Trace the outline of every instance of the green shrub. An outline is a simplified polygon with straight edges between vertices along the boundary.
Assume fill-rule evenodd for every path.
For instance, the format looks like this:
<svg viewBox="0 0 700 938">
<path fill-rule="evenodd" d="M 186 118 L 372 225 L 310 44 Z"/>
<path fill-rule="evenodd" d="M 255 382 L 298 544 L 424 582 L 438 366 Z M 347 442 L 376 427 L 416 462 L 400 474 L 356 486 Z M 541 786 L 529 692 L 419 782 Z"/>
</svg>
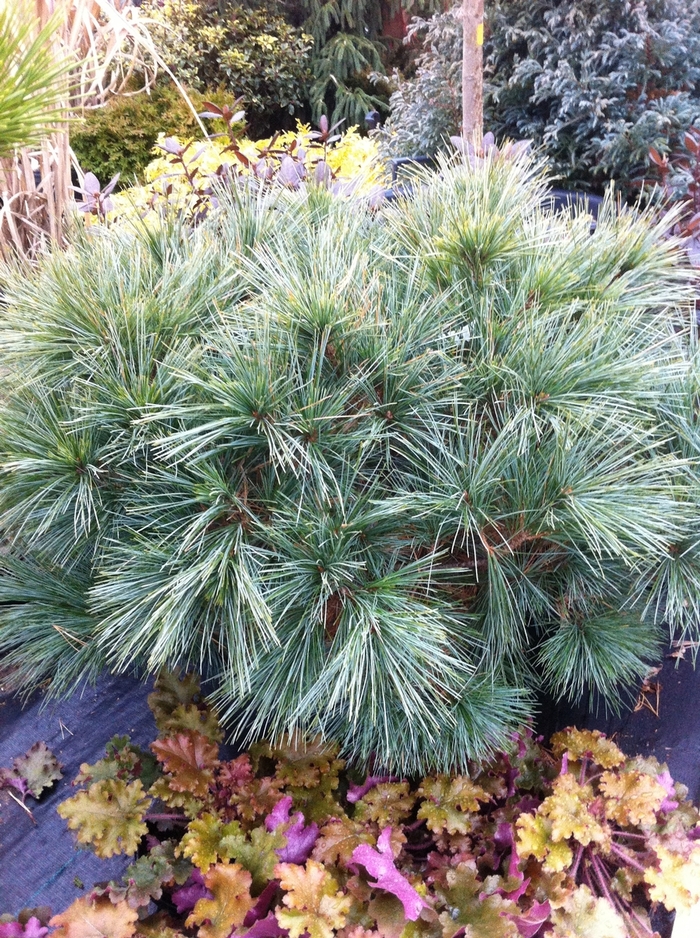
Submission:
<svg viewBox="0 0 700 938">
<path fill-rule="evenodd" d="M 663 153 L 676 148 L 684 131 L 700 119 L 700 5 L 697 0 L 621 0 L 495 0 L 487 4 L 487 39 L 485 47 L 485 123 L 497 135 L 520 139 L 527 138 L 544 147 L 554 173 L 573 187 L 600 189 L 610 179 L 618 179 L 629 194 L 635 192 L 634 181 L 645 174 L 651 146 Z M 391 100 L 390 143 L 396 154 L 434 151 L 459 125 L 459 107 L 445 108 L 433 87 L 449 71 L 452 90 L 459 94 L 461 70 L 461 24 L 454 12 L 437 17 L 433 23 L 421 25 L 428 42 L 417 77 L 406 85 L 400 84 Z M 428 134 L 419 126 L 427 120 Z"/>
<path fill-rule="evenodd" d="M 268 9 L 249 9 L 232 0 L 213 3 L 206 0 L 143 0 L 142 11 L 149 23 L 153 38 L 167 64 L 185 84 L 202 92 L 211 87 L 223 87 L 234 97 L 242 97 L 250 134 L 255 137 L 268 136 L 276 130 L 293 128 L 298 120 L 305 117 L 311 76 L 310 67 L 311 36 L 287 23 L 283 17 Z"/>
<path fill-rule="evenodd" d="M 71 145 L 83 170 L 93 172 L 104 183 L 119 173 L 120 177 L 119 188 L 131 186 L 135 180 L 144 182 L 143 172 L 153 157 L 153 149 L 159 134 L 179 134 L 183 140 L 202 135 L 202 131 L 191 109 L 173 84 L 160 82 L 149 92 L 111 98 L 106 106 L 86 112 L 84 119 L 71 130 Z M 222 104 L 231 101 L 231 94 L 215 90 L 203 94 L 190 90 L 189 95 L 198 113 L 205 109 L 204 100 Z"/>
<path fill-rule="evenodd" d="M 0 655 L 19 685 L 32 686 L 50 677 L 53 694 L 102 669 L 151 671 L 190 663 L 211 675 L 217 703 L 233 731 L 271 739 L 300 728 L 338 739 L 350 759 L 411 771 L 458 768 L 499 742 L 528 709 L 528 687 L 543 687 L 575 700 L 590 688 L 618 705 L 622 688 L 644 675 L 667 634 L 696 636 L 700 609 L 700 438 L 696 414 L 700 362 L 685 324 L 691 297 L 665 226 L 606 205 L 593 238 L 587 217 L 549 216 L 541 206 L 548 182 L 526 161 L 489 160 L 474 169 L 456 159 L 416 188 L 414 199 L 374 213 L 356 199 L 337 199 L 321 188 L 220 191 L 220 209 L 190 233 L 178 222 L 91 230 L 67 252 L 48 257 L 33 271 L 7 272 L 0 338 L 4 366 L 0 420 L 0 535 L 12 547 L 0 557 Z"/>
</svg>

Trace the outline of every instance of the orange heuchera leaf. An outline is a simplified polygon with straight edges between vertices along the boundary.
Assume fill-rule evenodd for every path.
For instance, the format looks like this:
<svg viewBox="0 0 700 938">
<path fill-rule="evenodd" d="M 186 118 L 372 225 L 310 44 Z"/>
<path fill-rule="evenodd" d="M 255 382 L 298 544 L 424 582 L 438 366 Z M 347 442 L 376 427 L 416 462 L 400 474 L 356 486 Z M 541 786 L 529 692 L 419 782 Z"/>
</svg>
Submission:
<svg viewBox="0 0 700 938">
<path fill-rule="evenodd" d="M 102 897 L 91 903 L 86 897 L 75 901 L 62 913 L 53 917 L 48 924 L 57 929 L 53 934 L 53 938 L 132 938 L 136 931 L 137 911 L 130 908 L 125 901 L 113 904 L 108 897 Z"/>
<path fill-rule="evenodd" d="M 560 757 L 567 751 L 572 761 L 579 762 L 585 757 L 589 757 L 597 764 L 604 768 L 611 769 L 624 763 L 625 757 L 621 750 L 599 731 L 582 730 L 571 728 L 554 734 L 551 739 L 551 746 L 555 756 Z"/>
<path fill-rule="evenodd" d="M 213 778 L 214 769 L 218 766 L 218 746 L 201 733 L 191 731 L 183 733 L 179 733 L 167 739 L 156 741 L 150 745 L 156 756 L 170 775 L 168 781 L 171 788 L 177 791 L 189 792 L 197 797 L 206 797 Z"/>
<path fill-rule="evenodd" d="M 140 779 L 129 783 L 119 779 L 105 779 L 91 785 L 86 791 L 81 791 L 58 806 L 57 812 L 67 823 L 69 828 L 77 831 L 78 843 L 91 844 L 99 857 L 106 858 L 122 853 L 134 853 L 147 830 L 144 817 L 152 800 L 145 795 Z"/>
<path fill-rule="evenodd" d="M 241 925 L 248 911 L 253 907 L 254 903 L 250 893 L 251 875 L 238 864 L 222 863 L 210 868 L 203 878 L 206 886 L 213 894 L 213 899 L 199 899 L 186 922 L 186 926 L 199 925 L 198 938 L 228 938 L 233 929 Z"/>
<path fill-rule="evenodd" d="M 469 815 L 479 810 L 479 802 L 486 802 L 490 800 L 490 795 L 465 776 L 452 777 L 441 775 L 434 778 L 424 779 L 417 793 L 425 799 L 418 811 L 418 819 L 424 819 L 429 830 L 435 833 L 446 831 L 450 834 L 467 834 L 470 828 L 470 820 Z"/>
<path fill-rule="evenodd" d="M 258 816 L 266 816 L 273 810 L 275 806 L 284 796 L 282 791 L 283 783 L 278 779 L 267 777 L 254 778 L 240 786 L 230 797 L 230 804 L 235 807 L 237 815 L 244 821 L 253 822 Z"/>
<path fill-rule="evenodd" d="M 669 910 L 688 910 L 700 901 L 700 845 L 696 845 L 686 854 L 676 853 L 660 846 L 654 849 L 659 862 L 659 868 L 648 867 L 643 878 L 650 886 L 649 894 L 653 901 L 661 902 Z"/>
<path fill-rule="evenodd" d="M 352 854 L 356 847 L 362 844 L 372 844 L 376 841 L 372 833 L 356 821 L 346 817 L 341 819 L 332 819 L 322 827 L 312 853 L 313 859 L 324 864 L 347 866 L 351 860 Z"/>
<path fill-rule="evenodd" d="M 656 813 L 667 798 L 667 791 L 663 786 L 648 774 L 634 770 L 617 774 L 609 771 L 604 773 L 600 780 L 600 789 L 605 797 L 607 817 L 624 826 L 629 825 L 647 827 L 655 825 L 657 820 Z"/>
<path fill-rule="evenodd" d="M 337 880 L 319 863 L 309 859 L 304 867 L 295 864 L 283 863 L 276 865 L 275 874 L 286 893 L 282 900 L 287 909 L 278 909 L 275 913 L 279 925 L 289 931 L 291 938 L 299 938 L 306 932 L 310 938 L 333 938 L 335 930 L 345 927 L 347 914 L 353 903 L 353 898 L 339 891 Z"/>
</svg>

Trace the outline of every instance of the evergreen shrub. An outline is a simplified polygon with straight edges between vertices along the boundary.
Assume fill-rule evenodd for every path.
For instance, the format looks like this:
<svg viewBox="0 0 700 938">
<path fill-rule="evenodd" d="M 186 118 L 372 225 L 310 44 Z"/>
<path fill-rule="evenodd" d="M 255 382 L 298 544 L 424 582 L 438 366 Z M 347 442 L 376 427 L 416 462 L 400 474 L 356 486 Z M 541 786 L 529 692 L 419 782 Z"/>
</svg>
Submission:
<svg viewBox="0 0 700 938">
<path fill-rule="evenodd" d="M 700 3 L 696 0 L 494 0 L 486 4 L 487 25 L 485 49 L 485 119 L 487 128 L 499 136 L 530 139 L 544 146 L 553 172 L 570 186 L 599 190 L 611 179 L 618 180 L 631 196 L 647 171 L 649 149 L 655 147 L 661 154 L 677 149 L 686 130 L 700 121 Z M 386 131 L 391 155 L 434 151 L 460 126 L 461 24 L 457 8 L 428 21 L 417 21 L 414 27 L 426 39 L 416 78 L 400 84 L 391 99 L 392 115 Z"/>
<path fill-rule="evenodd" d="M 13 684 L 27 688 L 49 679 L 55 695 L 102 670 L 154 672 L 180 665 L 202 669 L 229 729 L 242 737 L 279 739 L 284 732 L 311 732 L 337 739 L 350 760 L 410 772 L 457 769 L 501 742 L 529 710 L 532 687 L 575 699 L 590 690 L 619 705 L 621 689 L 643 676 L 668 638 L 696 637 L 700 611 L 698 361 L 678 245 L 662 236 L 670 223 L 604 206 L 593 237 L 588 216 L 550 215 L 542 208 L 547 182 L 536 163 L 491 157 L 477 163 L 457 156 L 415 189 L 414 198 L 378 210 L 307 183 L 296 191 L 255 184 L 219 191 L 219 209 L 191 231 L 180 220 L 92 229 L 30 271 L 6 271 L 0 342 L 4 366 L 0 423 L 0 527 L 8 548 L 0 557 L 0 656 Z"/>
<path fill-rule="evenodd" d="M 212 3 L 208 0 L 143 0 L 142 11 L 159 52 L 177 77 L 189 87 L 204 93 L 209 89 L 221 87 L 232 96 L 242 98 L 251 135 L 262 137 L 281 129 L 293 129 L 297 120 L 305 116 L 311 79 L 310 58 L 313 38 L 301 29 L 293 27 L 279 13 L 269 9 L 252 9 L 233 0 Z"/>
</svg>

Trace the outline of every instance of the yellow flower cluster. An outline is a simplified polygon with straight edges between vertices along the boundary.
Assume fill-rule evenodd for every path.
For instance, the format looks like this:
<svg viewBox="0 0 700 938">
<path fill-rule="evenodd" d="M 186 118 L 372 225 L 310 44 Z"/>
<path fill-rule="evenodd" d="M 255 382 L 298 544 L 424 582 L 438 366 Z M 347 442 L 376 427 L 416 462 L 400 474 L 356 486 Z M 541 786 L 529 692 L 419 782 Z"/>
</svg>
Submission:
<svg viewBox="0 0 700 938">
<path fill-rule="evenodd" d="M 192 140 L 183 156 L 187 170 L 157 145 L 154 151 L 155 157 L 145 169 L 145 185 L 132 187 L 112 196 L 113 208 L 108 218 L 113 221 L 132 216 L 135 210 L 140 216 L 151 211 L 161 211 L 166 204 L 177 209 L 192 208 L 198 197 L 188 176 L 199 186 L 205 186 L 207 179 L 223 167 L 244 177 L 253 172 L 232 151 L 227 137 L 221 136 L 201 142 Z M 367 194 L 387 183 L 386 169 L 379 158 L 377 147 L 373 140 L 361 136 L 356 127 L 351 128 L 324 151 L 321 147 L 309 145 L 313 142 L 310 126 L 299 124 L 296 131 L 283 132 L 276 139 L 252 140 L 245 138 L 238 141 L 238 149 L 250 162 L 251 168 L 262 159 L 266 150 L 272 146 L 273 152 L 278 154 L 296 144 L 295 155 L 304 150 L 304 162 L 307 173 L 312 174 L 317 162 L 324 158 L 337 181 L 345 183 L 354 182 L 353 191 L 358 194 Z M 279 156 L 272 155 L 271 162 L 279 164 Z M 168 138 L 178 143 L 178 138 Z"/>
</svg>

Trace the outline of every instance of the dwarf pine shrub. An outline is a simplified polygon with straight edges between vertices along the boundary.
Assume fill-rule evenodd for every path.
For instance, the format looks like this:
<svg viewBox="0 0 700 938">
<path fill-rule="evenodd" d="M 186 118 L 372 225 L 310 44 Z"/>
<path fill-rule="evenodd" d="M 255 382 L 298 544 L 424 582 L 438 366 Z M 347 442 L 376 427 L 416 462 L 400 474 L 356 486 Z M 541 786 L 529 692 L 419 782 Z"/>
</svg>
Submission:
<svg viewBox="0 0 700 938">
<path fill-rule="evenodd" d="M 187 665 L 208 674 L 222 716 L 239 736 L 276 738 L 296 730 L 335 737 L 352 759 L 409 771 L 456 768 L 487 750 L 530 711 L 533 687 L 574 699 L 590 689 L 615 704 L 622 688 L 641 677 L 670 636 L 697 635 L 700 587 L 697 395 L 700 374 L 685 282 L 674 243 L 661 238 L 668 225 L 606 204 L 593 237 L 588 216 L 551 215 L 543 207 L 545 184 L 536 163 L 492 159 L 474 168 L 454 158 L 403 202 L 373 211 L 317 188 L 221 192 L 219 210 L 193 232 L 175 220 L 133 228 L 93 229 L 31 271 L 6 271 L 0 338 L 4 365 L 0 422 L 0 522 L 7 549 L 0 558 L 0 656 L 15 685 L 61 692 L 102 670 L 150 672 Z"/>
</svg>

